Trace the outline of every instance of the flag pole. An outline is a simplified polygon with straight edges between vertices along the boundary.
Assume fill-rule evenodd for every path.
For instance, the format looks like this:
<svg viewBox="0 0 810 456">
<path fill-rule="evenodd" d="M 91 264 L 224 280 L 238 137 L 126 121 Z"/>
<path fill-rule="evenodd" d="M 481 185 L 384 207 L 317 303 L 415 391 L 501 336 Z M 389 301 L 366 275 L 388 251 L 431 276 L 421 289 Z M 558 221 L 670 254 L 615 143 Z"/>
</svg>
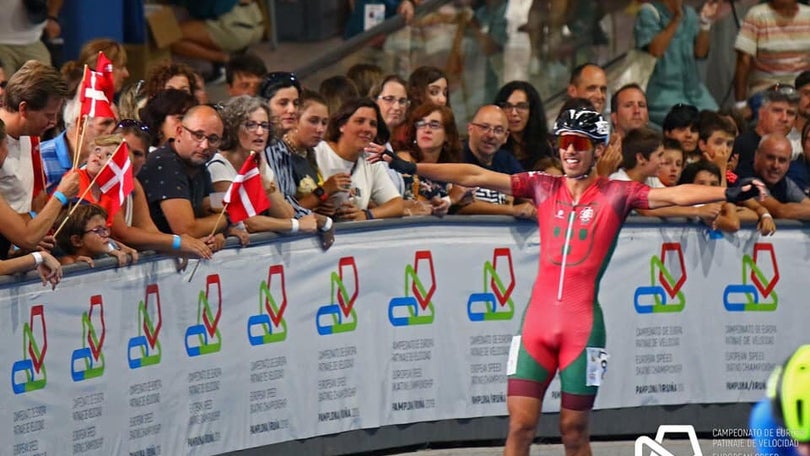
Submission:
<svg viewBox="0 0 810 456">
<path fill-rule="evenodd" d="M 229 203 L 225 203 L 222 209 L 217 218 L 211 233 L 208 237 L 214 236 L 216 233 L 218 225 L 224 216 L 227 209 Z M 202 260 L 198 259 L 188 278 L 188 284 L 192 281 L 195 274 Z"/>
<path fill-rule="evenodd" d="M 83 75 L 79 86 L 78 103 L 80 103 L 79 110 L 79 117 L 76 122 L 81 126 L 81 132 L 78 140 L 74 158 L 73 161 L 73 169 L 77 169 L 78 165 L 79 157 L 81 153 L 81 147 L 84 137 L 84 132 L 86 128 L 86 115 L 81 115 L 81 106 L 83 95 L 82 91 L 84 87 L 85 80 L 87 75 L 88 66 L 86 63 L 83 68 Z"/>
<path fill-rule="evenodd" d="M 74 212 L 81 202 L 92 188 L 96 181 L 103 171 L 113 159 L 116 153 L 120 150 L 122 145 L 126 143 L 124 139 L 116 149 L 112 156 L 108 160 L 96 174 L 91 181 L 87 187 L 82 193 L 79 197 L 77 202 L 73 206 L 70 210 L 65 218 L 53 234 L 54 238 L 58 234 L 67 222 L 69 218 Z"/>
<path fill-rule="evenodd" d="M 79 120 L 79 124 L 81 129 L 77 143 L 76 149 L 73 161 L 73 169 L 78 168 L 79 162 L 79 158 L 81 153 L 85 135 L 86 128 L 87 115 L 83 115 Z"/>
</svg>

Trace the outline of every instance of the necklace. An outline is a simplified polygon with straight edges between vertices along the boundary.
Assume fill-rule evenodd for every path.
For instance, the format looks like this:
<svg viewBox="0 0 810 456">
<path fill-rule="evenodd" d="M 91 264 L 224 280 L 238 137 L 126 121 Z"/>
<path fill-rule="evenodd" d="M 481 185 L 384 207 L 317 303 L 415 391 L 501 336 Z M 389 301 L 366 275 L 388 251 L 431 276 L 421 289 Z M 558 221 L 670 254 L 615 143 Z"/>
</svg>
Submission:
<svg viewBox="0 0 810 456">
<path fill-rule="evenodd" d="M 287 146 L 293 154 L 303 157 L 307 157 L 307 151 L 305 147 L 303 150 L 296 147 L 295 143 L 289 135 L 289 133 L 285 133 L 282 138 L 282 140 Z"/>
</svg>

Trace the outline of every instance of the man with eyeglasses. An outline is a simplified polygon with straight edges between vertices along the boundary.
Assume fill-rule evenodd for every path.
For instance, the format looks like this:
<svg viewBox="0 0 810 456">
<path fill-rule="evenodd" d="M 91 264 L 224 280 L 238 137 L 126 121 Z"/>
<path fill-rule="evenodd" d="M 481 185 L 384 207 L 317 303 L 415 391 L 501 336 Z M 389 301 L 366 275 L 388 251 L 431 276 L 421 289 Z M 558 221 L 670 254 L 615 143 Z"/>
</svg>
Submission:
<svg viewBox="0 0 810 456">
<path fill-rule="evenodd" d="M 158 229 L 165 233 L 181 235 L 186 234 L 196 238 L 204 238 L 215 252 L 224 246 L 225 239 L 223 233 L 229 227 L 225 217 L 219 217 L 219 213 L 211 210 L 209 196 L 214 190 L 206 165 L 220 145 L 223 132 L 223 124 L 217 111 L 208 105 L 199 105 L 189 109 L 176 129 L 173 140 L 149 155 L 138 177 L 144 189 L 152 218 Z M 209 239 L 212 232 L 217 233 Z"/>
<path fill-rule="evenodd" d="M 473 119 L 468 125 L 467 130 L 469 137 L 463 149 L 462 162 L 469 163 L 494 171 L 510 174 L 522 172 L 523 168 L 514 156 L 501 148 L 506 141 L 509 133 L 507 117 L 500 107 L 493 105 L 486 105 L 478 109 Z M 476 214 L 493 215 L 509 215 L 522 218 L 530 218 L 535 215 L 534 206 L 527 202 L 515 202 L 505 193 L 486 188 L 480 188 L 475 191 L 473 202 L 460 208 L 457 213 L 468 215 Z"/>
<path fill-rule="evenodd" d="M 740 154 L 739 162 L 735 171 L 740 177 L 748 177 L 753 175 L 754 154 L 763 136 L 779 133 L 792 139 L 798 135 L 792 132 L 797 115 L 799 97 L 798 93 L 793 86 L 778 84 L 766 90 L 762 97 L 762 104 L 759 108 L 757 120 L 755 127 L 737 137 L 734 144 L 734 150 Z M 801 145 L 795 144 L 793 154 L 797 156 L 797 146 Z"/>
<path fill-rule="evenodd" d="M 571 109 L 563 112 L 555 122 L 554 133 L 557 137 L 557 151 L 563 167 L 564 176 L 533 172 L 510 175 L 467 164 L 432 164 L 407 162 L 393 155 L 382 157 L 397 171 L 470 187 L 484 186 L 508 194 L 532 200 L 537 209 L 540 238 L 539 268 L 520 334 L 514 338 L 507 363 L 507 406 L 510 416 L 509 430 L 504 454 L 510 456 L 528 456 L 541 413 L 543 396 L 558 369 L 561 377 L 561 400 L 560 427 L 566 455 L 590 455 L 589 432 L 589 416 L 607 367 L 604 320 L 597 296 L 600 274 L 607 266 L 618 234 L 627 215 L 634 209 L 650 209 L 673 205 L 690 205 L 720 201 L 741 201 L 764 193 L 764 184 L 751 178 L 741 187 L 729 189 L 697 185 L 686 185 L 653 189 L 639 182 L 611 181 L 595 173 L 595 162 L 604 151 L 608 135 L 608 125 L 601 115 L 589 109 Z"/>
</svg>

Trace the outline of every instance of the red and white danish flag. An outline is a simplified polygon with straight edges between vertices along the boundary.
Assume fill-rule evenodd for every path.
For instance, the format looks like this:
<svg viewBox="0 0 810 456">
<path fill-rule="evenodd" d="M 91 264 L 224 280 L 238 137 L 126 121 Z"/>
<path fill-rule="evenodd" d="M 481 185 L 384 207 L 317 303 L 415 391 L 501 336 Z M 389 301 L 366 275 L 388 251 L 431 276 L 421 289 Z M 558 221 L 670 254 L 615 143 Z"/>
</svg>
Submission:
<svg viewBox="0 0 810 456">
<path fill-rule="evenodd" d="M 114 87 L 112 69 L 112 63 L 101 52 L 98 59 L 97 68 L 103 71 L 94 71 L 85 66 L 82 82 L 79 94 L 81 105 L 81 116 L 96 117 L 107 117 L 114 118 L 116 117 L 111 108 L 111 104 L 114 94 Z"/>
<path fill-rule="evenodd" d="M 227 204 L 226 210 L 232 222 L 237 223 L 262 212 L 270 207 L 270 203 L 266 195 L 262 180 L 257 164 L 257 155 L 252 152 L 243 165 L 231 184 L 223 199 L 223 203 Z"/>
<path fill-rule="evenodd" d="M 96 179 L 96 183 L 109 202 L 105 207 L 108 212 L 108 220 L 112 220 L 113 215 L 117 212 L 124 203 L 127 197 L 134 189 L 134 180 L 131 161 L 130 160 L 127 144 L 125 141 L 119 145 L 106 165 L 100 172 Z"/>
</svg>

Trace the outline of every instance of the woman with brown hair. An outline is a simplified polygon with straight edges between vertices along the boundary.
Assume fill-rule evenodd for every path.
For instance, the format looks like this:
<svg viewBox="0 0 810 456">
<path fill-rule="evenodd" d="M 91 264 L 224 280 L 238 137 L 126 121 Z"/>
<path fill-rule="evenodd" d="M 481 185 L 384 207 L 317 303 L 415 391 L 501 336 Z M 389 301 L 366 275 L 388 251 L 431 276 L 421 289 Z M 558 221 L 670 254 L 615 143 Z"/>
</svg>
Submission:
<svg viewBox="0 0 810 456">
<path fill-rule="evenodd" d="M 379 163 L 371 164 L 364 157 L 365 151 L 382 151 L 381 138 L 388 136 L 388 130 L 379 108 L 375 102 L 367 98 L 348 100 L 330 119 L 325 141 L 316 146 L 315 151 L 319 171 L 325 179 L 339 173 L 348 174 L 352 182 L 328 199 L 337 207 L 335 214 L 338 220 L 351 221 L 370 220 L 376 218 L 400 217 L 403 213 L 403 200 L 387 173 L 387 168 Z M 368 204 L 373 201 L 377 205 L 371 209 Z"/>
<path fill-rule="evenodd" d="M 425 102 L 413 110 L 407 121 L 408 133 L 406 140 L 407 148 L 397 152 L 398 157 L 416 163 L 455 163 L 460 161 L 462 146 L 452 110 L 448 107 Z M 465 188 L 445 183 L 435 182 L 417 175 L 403 175 L 405 186 L 405 215 L 431 215 L 442 216 L 447 213 L 451 205 L 458 204 L 465 194 Z"/>
</svg>

